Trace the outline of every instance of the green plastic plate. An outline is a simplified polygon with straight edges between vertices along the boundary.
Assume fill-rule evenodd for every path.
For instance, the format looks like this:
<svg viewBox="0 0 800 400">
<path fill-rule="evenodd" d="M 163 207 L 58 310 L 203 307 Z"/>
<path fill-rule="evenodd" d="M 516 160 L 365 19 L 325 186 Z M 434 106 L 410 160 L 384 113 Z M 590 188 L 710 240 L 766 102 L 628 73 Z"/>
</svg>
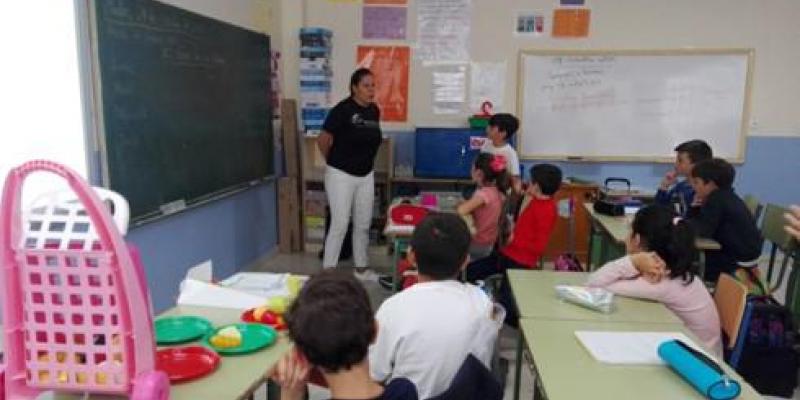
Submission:
<svg viewBox="0 0 800 400">
<path fill-rule="evenodd" d="M 203 344 L 223 355 L 245 354 L 257 351 L 274 343 L 277 338 L 277 332 L 271 327 L 262 324 L 248 323 L 238 323 L 217 328 L 207 334 L 203 340 Z M 210 340 L 218 331 L 228 326 L 234 326 L 242 333 L 242 343 L 236 347 L 218 347 L 211 344 Z"/>
<path fill-rule="evenodd" d="M 193 316 L 176 316 L 161 318 L 155 321 L 154 325 L 155 329 L 155 335 L 157 344 L 162 345 L 177 344 L 192 341 L 201 338 L 214 328 L 210 322 L 204 318 Z"/>
</svg>

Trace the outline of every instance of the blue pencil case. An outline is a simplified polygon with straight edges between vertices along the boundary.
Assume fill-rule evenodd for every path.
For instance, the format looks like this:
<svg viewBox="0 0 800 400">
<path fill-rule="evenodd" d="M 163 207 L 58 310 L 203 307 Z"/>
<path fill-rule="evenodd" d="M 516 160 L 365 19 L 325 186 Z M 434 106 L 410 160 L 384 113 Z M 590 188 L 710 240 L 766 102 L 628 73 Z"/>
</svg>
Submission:
<svg viewBox="0 0 800 400">
<path fill-rule="evenodd" d="M 692 348 L 679 340 L 669 340 L 658 346 L 658 354 L 675 372 L 687 381 L 697 390 L 708 398 L 714 400 L 725 400 L 737 398 L 741 391 L 740 384 L 726 376 L 723 370 L 718 364 L 702 353 Z"/>
</svg>

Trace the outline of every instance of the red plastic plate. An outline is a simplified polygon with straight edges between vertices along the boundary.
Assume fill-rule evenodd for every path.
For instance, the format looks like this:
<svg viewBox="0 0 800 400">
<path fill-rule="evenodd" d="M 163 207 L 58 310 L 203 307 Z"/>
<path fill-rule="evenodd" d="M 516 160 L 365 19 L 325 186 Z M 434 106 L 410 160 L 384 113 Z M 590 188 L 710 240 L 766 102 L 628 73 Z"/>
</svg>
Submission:
<svg viewBox="0 0 800 400">
<path fill-rule="evenodd" d="M 285 324 L 269 324 L 259 321 L 255 320 L 253 313 L 254 309 L 252 308 L 245 311 L 241 314 L 241 319 L 243 322 L 254 323 L 258 323 L 269 326 L 275 329 L 275 330 L 282 331 L 286 329 Z"/>
<path fill-rule="evenodd" d="M 211 373 L 218 367 L 220 360 L 220 356 L 212 350 L 202 346 L 190 346 L 186 347 L 179 347 L 167 348 L 159 350 L 156 355 L 156 369 L 163 371 L 167 374 L 172 383 L 182 382 L 199 378 Z"/>
</svg>

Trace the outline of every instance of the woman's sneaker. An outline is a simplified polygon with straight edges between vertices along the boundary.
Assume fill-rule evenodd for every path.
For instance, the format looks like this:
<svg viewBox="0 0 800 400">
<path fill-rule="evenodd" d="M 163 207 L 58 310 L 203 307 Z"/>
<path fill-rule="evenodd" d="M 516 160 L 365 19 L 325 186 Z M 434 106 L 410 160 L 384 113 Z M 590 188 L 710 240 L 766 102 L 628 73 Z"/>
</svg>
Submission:
<svg viewBox="0 0 800 400">
<path fill-rule="evenodd" d="M 368 268 L 354 268 L 354 276 L 361 281 L 378 282 L 379 276 L 376 272 Z"/>
</svg>

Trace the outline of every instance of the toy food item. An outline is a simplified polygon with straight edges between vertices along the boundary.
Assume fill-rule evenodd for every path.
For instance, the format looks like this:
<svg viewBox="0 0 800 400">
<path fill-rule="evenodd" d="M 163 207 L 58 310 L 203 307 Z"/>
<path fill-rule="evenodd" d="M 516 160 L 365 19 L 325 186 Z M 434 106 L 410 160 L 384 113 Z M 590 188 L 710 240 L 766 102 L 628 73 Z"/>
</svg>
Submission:
<svg viewBox="0 0 800 400">
<path fill-rule="evenodd" d="M 287 310 L 290 302 L 288 298 L 281 296 L 277 296 L 269 299 L 266 306 L 268 310 L 273 312 L 277 314 L 283 315 Z"/>
<path fill-rule="evenodd" d="M 252 314 L 252 316 L 255 321 L 262 322 L 264 316 L 269 310 L 267 306 L 259 306 L 261 307 L 254 308 Z"/>
<path fill-rule="evenodd" d="M 242 337 L 241 333 L 237 328 L 233 326 L 229 326 L 218 331 L 209 341 L 212 345 L 221 348 L 228 348 L 240 346 L 242 341 Z"/>
<path fill-rule="evenodd" d="M 290 297 L 295 298 L 298 294 L 302 285 L 303 281 L 297 276 L 290 274 L 287 278 L 286 283 L 288 290 L 290 294 Z"/>
</svg>

